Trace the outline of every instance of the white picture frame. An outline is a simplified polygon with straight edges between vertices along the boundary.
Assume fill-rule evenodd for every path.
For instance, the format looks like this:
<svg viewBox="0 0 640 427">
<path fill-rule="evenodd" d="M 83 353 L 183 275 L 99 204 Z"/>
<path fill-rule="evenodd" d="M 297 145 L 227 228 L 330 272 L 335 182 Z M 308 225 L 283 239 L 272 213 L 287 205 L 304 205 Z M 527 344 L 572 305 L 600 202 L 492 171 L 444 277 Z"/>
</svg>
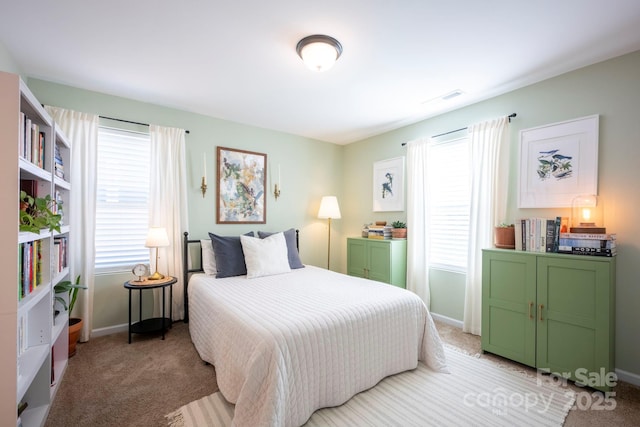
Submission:
<svg viewBox="0 0 640 427">
<path fill-rule="evenodd" d="M 571 207 L 573 199 L 578 195 L 589 194 L 597 195 L 598 166 L 599 114 L 522 130 L 520 132 L 520 163 L 518 208 L 548 208 Z"/>
<path fill-rule="evenodd" d="M 404 211 L 404 156 L 380 161 L 373 163 L 373 212 L 398 211 Z"/>
</svg>

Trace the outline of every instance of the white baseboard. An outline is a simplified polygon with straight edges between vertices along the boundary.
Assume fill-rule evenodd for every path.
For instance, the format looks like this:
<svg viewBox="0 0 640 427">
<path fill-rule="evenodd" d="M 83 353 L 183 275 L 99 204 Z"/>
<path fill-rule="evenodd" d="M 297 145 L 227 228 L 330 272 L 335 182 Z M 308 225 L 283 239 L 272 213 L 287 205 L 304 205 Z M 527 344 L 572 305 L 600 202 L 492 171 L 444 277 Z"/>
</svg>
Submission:
<svg viewBox="0 0 640 427">
<path fill-rule="evenodd" d="M 615 371 L 617 376 L 619 380 L 638 386 L 640 386 L 640 375 L 625 371 L 620 369 L 616 369 Z"/>
<path fill-rule="evenodd" d="M 91 333 L 91 337 L 98 337 L 112 334 L 120 332 L 126 332 L 128 329 L 128 324 L 124 324 L 120 325 L 117 325 L 103 328 L 93 329 Z"/>
<path fill-rule="evenodd" d="M 446 316 L 431 312 L 431 315 L 434 320 L 437 320 L 441 322 L 458 328 L 461 329 L 463 328 L 463 322 L 459 320 L 451 318 Z"/>
</svg>

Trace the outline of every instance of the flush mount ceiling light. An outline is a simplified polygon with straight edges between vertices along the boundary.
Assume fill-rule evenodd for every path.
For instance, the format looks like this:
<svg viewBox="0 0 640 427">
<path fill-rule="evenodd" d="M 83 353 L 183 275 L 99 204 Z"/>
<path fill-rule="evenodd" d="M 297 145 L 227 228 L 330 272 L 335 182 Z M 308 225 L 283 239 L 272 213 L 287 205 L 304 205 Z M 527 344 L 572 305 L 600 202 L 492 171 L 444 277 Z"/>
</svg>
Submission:
<svg viewBox="0 0 640 427">
<path fill-rule="evenodd" d="M 342 46 L 338 40 L 326 35 L 312 35 L 304 38 L 299 41 L 296 47 L 296 51 L 307 67 L 314 71 L 320 72 L 325 71 L 331 68 L 342 53 Z"/>
</svg>

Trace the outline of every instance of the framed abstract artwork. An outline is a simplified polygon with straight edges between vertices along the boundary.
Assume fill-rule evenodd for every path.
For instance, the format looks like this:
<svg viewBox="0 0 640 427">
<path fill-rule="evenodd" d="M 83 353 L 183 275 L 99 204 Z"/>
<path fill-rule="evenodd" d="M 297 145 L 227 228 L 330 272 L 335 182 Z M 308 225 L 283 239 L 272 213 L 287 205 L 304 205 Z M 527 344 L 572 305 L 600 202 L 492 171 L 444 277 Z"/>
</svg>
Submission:
<svg viewBox="0 0 640 427">
<path fill-rule="evenodd" d="M 375 162 L 373 166 L 373 212 L 392 211 L 404 211 L 404 156 L 391 159 Z"/>
<path fill-rule="evenodd" d="M 223 224 L 259 224 L 266 223 L 266 199 L 265 195 L 267 155 L 259 153 L 222 147 L 217 147 L 217 199 L 218 203 L 216 217 L 216 223 Z"/>
<path fill-rule="evenodd" d="M 597 195 L 599 115 L 585 117 L 523 130 L 520 131 L 520 166 L 518 208 L 542 208 L 571 207 L 573 199 L 578 195 L 589 194 Z"/>
</svg>

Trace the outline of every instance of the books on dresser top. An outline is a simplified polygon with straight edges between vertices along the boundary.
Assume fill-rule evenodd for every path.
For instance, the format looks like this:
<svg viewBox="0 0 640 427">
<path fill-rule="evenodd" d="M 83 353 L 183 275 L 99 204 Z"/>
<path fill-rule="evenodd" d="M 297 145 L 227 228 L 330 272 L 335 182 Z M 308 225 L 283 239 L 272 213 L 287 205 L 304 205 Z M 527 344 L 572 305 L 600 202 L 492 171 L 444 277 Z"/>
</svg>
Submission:
<svg viewBox="0 0 640 427">
<path fill-rule="evenodd" d="M 368 228 L 368 238 L 372 239 L 376 239 L 383 240 L 392 238 L 392 226 L 387 226 L 369 225 Z"/>
<path fill-rule="evenodd" d="M 617 254 L 616 241 L 616 233 L 569 233 L 568 217 L 557 217 L 553 219 L 543 218 L 523 218 L 515 221 L 516 250 L 535 252 L 547 252 L 597 256 L 613 256 Z"/>
</svg>

